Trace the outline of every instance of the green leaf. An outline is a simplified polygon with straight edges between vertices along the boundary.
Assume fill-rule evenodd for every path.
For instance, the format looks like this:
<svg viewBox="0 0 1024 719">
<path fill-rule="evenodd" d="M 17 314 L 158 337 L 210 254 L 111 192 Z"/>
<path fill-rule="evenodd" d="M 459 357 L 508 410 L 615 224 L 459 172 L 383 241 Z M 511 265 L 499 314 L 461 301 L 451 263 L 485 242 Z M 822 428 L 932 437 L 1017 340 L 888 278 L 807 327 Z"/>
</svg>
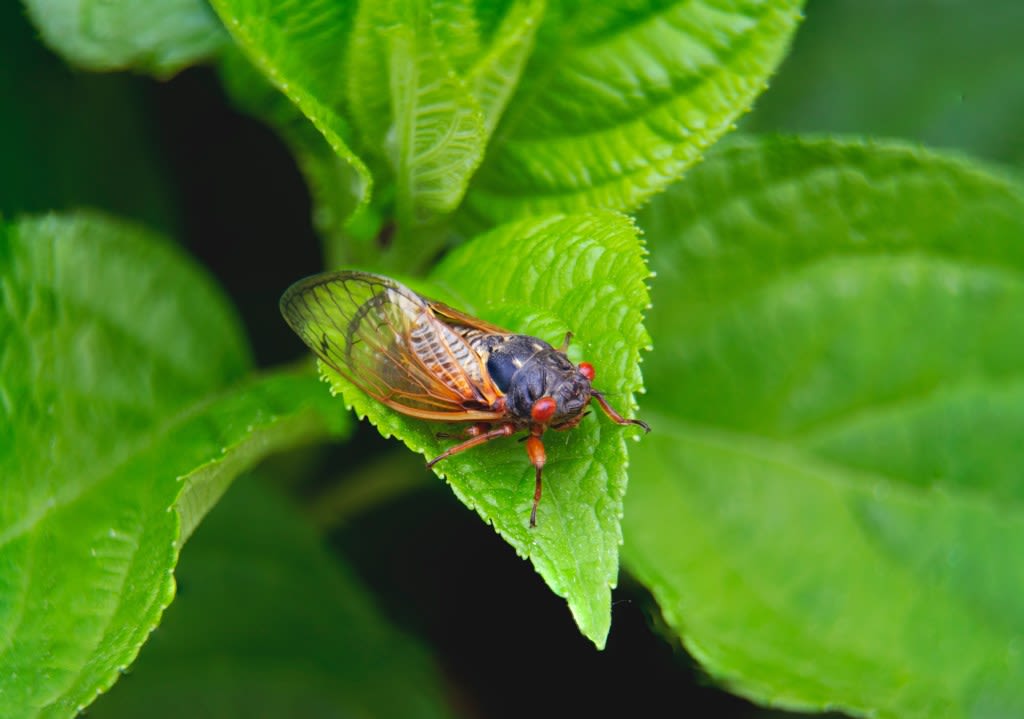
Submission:
<svg viewBox="0 0 1024 719">
<path fill-rule="evenodd" d="M 879 717 L 1016 716 L 1024 710 L 1024 659 L 1017 648 L 1024 633 L 1024 511 L 1020 466 L 1024 466 L 1024 342 L 1024 187 L 964 161 L 903 146 L 826 140 L 742 142 L 716 155 L 641 214 L 657 275 L 650 325 L 656 351 L 645 369 L 649 394 L 642 411 L 655 430 L 634 454 L 634 479 L 626 508 L 624 562 L 654 593 L 669 624 L 714 677 L 758 702 L 802 709 L 832 708 Z"/>
<path fill-rule="evenodd" d="M 487 137 L 492 134 L 518 84 L 525 65 L 533 49 L 535 35 L 543 17 L 546 6 L 545 0 L 524 0 L 511 6 L 494 31 L 491 44 L 486 51 L 474 56 L 467 78 L 471 86 L 472 93 L 479 103 L 483 113 Z"/>
<path fill-rule="evenodd" d="M 144 3 L 124 0 L 23 0 L 29 15 L 48 45 L 70 62 L 87 70 L 104 71 L 132 69 L 165 78 L 191 65 L 205 61 L 225 45 L 226 35 L 216 17 L 203 0 L 148 0 Z"/>
<path fill-rule="evenodd" d="M 576 333 L 569 354 L 576 362 L 586 358 L 597 368 L 595 384 L 623 414 L 629 415 L 634 407 L 633 394 L 642 388 L 638 355 L 648 343 L 642 313 L 648 302 L 642 246 L 629 219 L 611 212 L 586 216 L 556 216 L 506 225 L 474 239 L 448 256 L 418 290 L 491 322 L 559 344 L 567 330 Z M 498 531 L 521 556 L 528 557 L 554 592 L 565 598 L 582 633 L 603 648 L 610 622 L 610 589 L 617 580 L 622 504 L 627 478 L 626 439 L 637 430 L 616 426 L 598 411 L 570 432 L 545 434 L 548 459 L 544 472 L 544 493 L 535 530 L 528 527 L 535 475 L 522 445 L 510 438 L 448 458 L 433 468 L 447 479 L 458 497 Z M 454 442 L 435 437 L 437 431 L 452 431 L 451 426 L 411 419 L 385 408 L 351 386 L 333 370 L 321 364 L 322 373 L 360 417 L 368 417 L 385 436 L 396 436 L 417 452 L 432 459 Z"/>
<path fill-rule="evenodd" d="M 180 544 L 234 476 L 273 450 L 343 430 L 344 421 L 309 373 L 241 380 L 250 362 L 238 322 L 219 290 L 172 246 L 137 227 L 90 215 L 30 219 L 3 226 L 0 236 L 0 346 L 0 474 L 5 480 L 5 500 L 0 505 L 0 647 L 0 714 L 7 716 L 72 716 L 110 685 L 132 660 L 174 594 L 173 570 Z"/>
<path fill-rule="evenodd" d="M 354 126 L 358 128 L 363 145 L 382 160 L 387 160 L 388 135 L 393 131 L 389 69 L 389 49 L 388 35 L 390 27 L 399 25 L 402 21 L 399 11 L 399 0 L 388 0 L 384 2 L 361 2 L 356 4 L 353 32 L 347 50 L 346 64 L 350 69 L 345 78 L 345 88 Z"/>
<path fill-rule="evenodd" d="M 507 102 L 518 83 L 523 68 L 533 49 L 534 35 L 545 14 L 546 0 L 517 0 L 513 2 L 491 3 L 462 0 L 430 0 L 426 3 L 431 15 L 430 30 L 438 46 L 443 49 L 455 72 L 468 83 L 474 99 L 484 113 L 487 137 L 494 130 Z"/>
<path fill-rule="evenodd" d="M 308 526 L 283 499 L 248 476 L 231 489 L 185 548 L 177 575 L 182 591 L 132 670 L 131 681 L 124 682 L 90 708 L 90 717 L 194 717 L 311 716 L 437 717 L 450 715 L 444 704 L 442 679 L 423 649 L 389 626 L 377 611 L 353 572 L 327 552 Z M 296 601 L 296 597 L 316 598 L 312 601 Z"/>
<path fill-rule="evenodd" d="M 514 89 L 532 46 L 533 34 L 543 11 L 543 4 L 537 0 L 512 4 L 489 43 L 482 45 L 474 4 L 460 0 L 393 0 L 389 2 L 361 3 L 349 52 L 349 102 L 368 151 L 384 154 L 396 181 L 399 228 L 451 213 L 461 200 L 474 170 L 482 158 L 485 145 Z"/>
<path fill-rule="evenodd" d="M 573 212 L 597 207 L 630 211 L 675 180 L 748 109 L 783 56 L 800 14 L 800 0 L 745 2 L 665 0 L 645 3 L 559 3 L 548 15 L 538 33 L 536 48 L 466 198 L 464 222 L 487 225 L 526 215 L 556 211 Z"/>
<path fill-rule="evenodd" d="M 900 137 L 934 146 L 953 147 L 1003 162 L 1024 165 L 1024 82 L 1024 56 L 1019 47 L 1021 29 L 1024 25 L 1024 5 L 1016 0 L 989 0 L 981 13 L 971 3 L 955 2 L 904 3 L 830 0 L 810 3 L 807 18 L 783 67 L 743 127 L 761 132 L 834 132 Z"/>
<path fill-rule="evenodd" d="M 398 221 L 404 225 L 413 222 L 429 220 L 432 215 L 449 213 L 459 204 L 471 175 L 481 160 L 486 140 L 483 113 L 464 82 L 455 72 L 439 43 L 434 39 L 429 15 L 417 6 L 419 0 L 394 0 L 402 16 L 411 18 L 411 22 L 394 24 L 386 30 L 392 123 L 387 142 L 383 143 L 390 157 L 397 184 Z"/>
<path fill-rule="evenodd" d="M 175 439 L 178 451 L 187 446 L 194 447 L 195 467 L 178 478 L 182 486 L 176 500 L 176 508 L 181 518 L 181 540 L 187 539 L 204 515 L 216 502 L 236 476 L 273 452 L 313 441 L 322 437 L 346 435 L 351 425 L 348 415 L 339 411 L 335 404 L 325 401 L 312 373 L 304 370 L 297 372 L 280 371 L 246 380 L 188 409 Z"/>
</svg>

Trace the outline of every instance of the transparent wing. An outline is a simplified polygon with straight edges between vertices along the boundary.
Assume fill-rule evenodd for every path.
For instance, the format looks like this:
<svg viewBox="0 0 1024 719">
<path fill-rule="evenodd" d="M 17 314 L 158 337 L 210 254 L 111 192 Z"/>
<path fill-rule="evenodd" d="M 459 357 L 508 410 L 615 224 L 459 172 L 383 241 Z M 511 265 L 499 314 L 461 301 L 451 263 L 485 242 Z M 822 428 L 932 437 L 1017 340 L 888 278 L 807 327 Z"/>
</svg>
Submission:
<svg viewBox="0 0 1024 719">
<path fill-rule="evenodd" d="M 473 317 L 440 302 L 429 300 L 431 308 L 434 314 L 448 324 L 478 331 L 486 334 L 509 335 L 513 333 L 508 330 L 486 322 L 478 318 Z"/>
<path fill-rule="evenodd" d="M 321 359 L 370 396 L 402 413 L 427 419 L 485 421 L 499 419 L 503 414 L 491 408 L 500 395 L 477 354 L 460 333 L 434 315 L 433 303 L 390 278 L 367 273 L 341 272 L 315 275 L 293 284 L 280 299 L 281 312 L 290 326 Z"/>
</svg>

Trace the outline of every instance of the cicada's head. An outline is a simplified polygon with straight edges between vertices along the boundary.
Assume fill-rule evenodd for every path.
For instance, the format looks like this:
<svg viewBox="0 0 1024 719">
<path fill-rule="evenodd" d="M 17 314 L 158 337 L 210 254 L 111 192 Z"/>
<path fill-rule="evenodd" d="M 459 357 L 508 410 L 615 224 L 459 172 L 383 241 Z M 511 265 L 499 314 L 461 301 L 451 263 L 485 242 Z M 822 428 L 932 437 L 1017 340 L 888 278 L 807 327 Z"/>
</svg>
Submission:
<svg viewBox="0 0 1024 719">
<path fill-rule="evenodd" d="M 584 362 L 579 367 L 573 365 L 563 353 L 553 348 L 548 347 L 530 357 L 512 377 L 506 392 L 506 400 L 509 413 L 520 421 L 552 426 L 572 426 L 581 418 L 591 398 L 592 367 Z"/>
</svg>

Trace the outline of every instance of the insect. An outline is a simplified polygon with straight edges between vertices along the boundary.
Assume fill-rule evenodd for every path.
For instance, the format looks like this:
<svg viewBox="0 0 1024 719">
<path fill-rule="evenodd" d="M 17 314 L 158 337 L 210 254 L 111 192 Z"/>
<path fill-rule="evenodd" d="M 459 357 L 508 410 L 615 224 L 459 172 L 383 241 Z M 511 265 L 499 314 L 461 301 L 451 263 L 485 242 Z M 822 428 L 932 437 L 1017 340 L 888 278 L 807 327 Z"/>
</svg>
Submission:
<svg viewBox="0 0 1024 719">
<path fill-rule="evenodd" d="M 343 271 L 312 276 L 294 283 L 282 296 L 279 307 L 286 321 L 318 357 L 373 399 L 405 415 L 444 422 L 472 422 L 460 435 L 439 434 L 464 439 L 428 462 L 428 467 L 463 451 L 526 430 L 525 449 L 535 472 L 535 489 L 529 525 L 535 528 L 546 456 L 542 438 L 546 430 L 566 431 L 580 424 L 592 399 L 618 425 L 637 425 L 649 432 L 646 422 L 622 417 L 591 384 L 596 372 L 590 363 L 573 364 L 565 355 L 571 336 L 569 332 L 558 349 L 538 338 L 511 332 L 418 294 L 393 279 L 369 273 Z"/>
</svg>

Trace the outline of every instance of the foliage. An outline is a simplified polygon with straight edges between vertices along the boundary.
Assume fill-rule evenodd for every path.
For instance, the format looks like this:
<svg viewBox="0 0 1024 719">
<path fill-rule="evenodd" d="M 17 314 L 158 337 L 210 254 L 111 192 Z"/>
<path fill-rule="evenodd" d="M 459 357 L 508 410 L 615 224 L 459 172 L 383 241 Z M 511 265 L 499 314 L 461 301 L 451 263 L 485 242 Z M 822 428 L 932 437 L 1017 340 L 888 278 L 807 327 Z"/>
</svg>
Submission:
<svg viewBox="0 0 1024 719">
<path fill-rule="evenodd" d="M 1012 596 L 1024 576 L 1010 558 L 1022 551 L 1019 468 L 1024 458 L 1017 434 L 1024 421 L 1020 376 L 1024 330 L 1024 187 L 976 166 L 906 146 L 804 140 L 738 143 L 712 158 L 639 215 L 651 238 L 655 282 L 649 323 L 657 348 L 644 372 L 649 393 L 642 410 L 660 430 L 633 451 L 634 469 L 625 518 L 625 565 L 652 589 L 667 619 L 709 671 L 744 693 L 801 709 L 843 708 L 894 716 L 1017 715 L 1024 706 L 1017 688 L 1024 668 L 1008 644 L 1024 618 Z M 674 280 L 685 267 L 686 286 Z"/>
<path fill-rule="evenodd" d="M 600 649 L 607 642 L 620 563 L 658 603 L 666 639 L 678 640 L 716 682 L 762 705 L 887 717 L 1006 716 L 1024 713 L 1021 480 L 1024 186 L 1007 170 L 900 142 L 810 135 L 726 137 L 782 63 L 803 11 L 799 0 L 501 1 L 441 0 L 275 3 L 242 0 L 66 3 L 25 0 L 25 11 L 47 45 L 81 70 L 129 70 L 161 78 L 212 61 L 231 103 L 278 132 L 308 185 L 325 263 L 395 274 L 419 291 L 492 322 L 557 343 L 572 330 L 571 360 L 592 362 L 613 406 L 654 426 L 649 437 L 596 416 L 551 439 L 538 527 L 527 526 L 534 476 L 521 445 L 505 439 L 443 461 L 433 469 L 566 602 L 581 633 Z M 388 619 L 383 603 L 293 508 L 323 466 L 309 446 L 348 439 L 356 427 L 345 406 L 426 458 L 446 448 L 439 425 L 403 417 L 364 396 L 329 367 L 307 364 L 256 369 L 247 325 L 215 278 L 163 235 L 112 215 L 126 212 L 176 232 L 190 223 L 167 196 L 163 156 L 146 129 L 153 120 L 113 84 L 87 93 L 90 120 L 74 125 L 23 87 L 1 85 L 14 106 L 0 139 L 11 160 L 0 189 L 0 384 L 0 715 L 72 717 L 111 687 L 142 651 L 136 677 L 89 708 L 100 716 L 134 716 L 158 704 L 169 714 L 443 716 L 457 712 L 435 658 Z M 811 21 L 748 130 L 877 131 L 963 146 L 998 162 L 1019 158 L 1019 59 L 988 62 L 1014 43 L 1018 6 L 997 2 L 990 23 L 959 24 L 948 6 L 929 14 L 915 40 L 921 54 L 990 43 L 982 114 L 966 118 L 940 101 L 958 93 L 962 64 L 937 56 L 935 81 L 890 103 L 873 99 L 900 77 L 902 36 L 874 34 L 875 55 L 858 49 L 874 18 L 906 19 L 911 10 L 811 4 Z M 337 520 L 335 509 L 382 495 L 380 476 L 414 477 L 403 462 L 375 465 L 357 441 L 339 484 L 314 498 L 310 516 Z M 6 47 L 21 58 L 40 55 L 23 28 Z M 273 237 L 271 265 L 293 248 Z M 125 168 L 121 189 L 104 164 Z M 403 492 L 417 481 L 387 479 Z"/>
</svg>

